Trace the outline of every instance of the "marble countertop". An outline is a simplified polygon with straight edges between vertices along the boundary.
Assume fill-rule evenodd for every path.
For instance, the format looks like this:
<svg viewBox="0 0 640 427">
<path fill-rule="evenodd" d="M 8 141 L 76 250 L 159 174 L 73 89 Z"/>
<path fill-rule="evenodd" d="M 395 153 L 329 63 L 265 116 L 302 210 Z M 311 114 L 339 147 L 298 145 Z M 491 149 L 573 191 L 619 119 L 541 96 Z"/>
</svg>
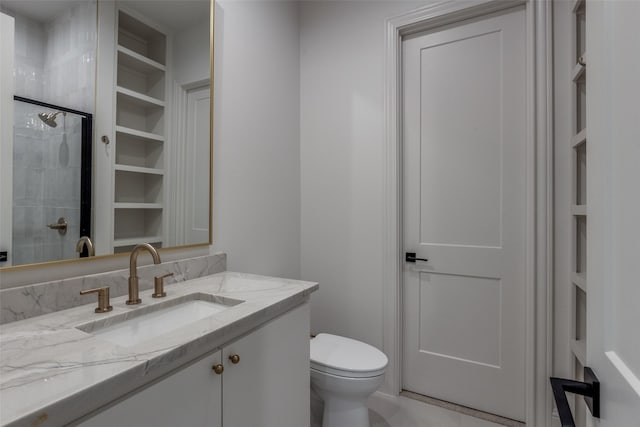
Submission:
<svg viewBox="0 0 640 427">
<path fill-rule="evenodd" d="M 126 306 L 127 295 L 112 299 L 113 311 L 103 314 L 93 313 L 97 299 L 89 304 L 4 325 L 0 329 L 0 426 L 60 426 L 77 419 L 201 356 L 214 350 L 302 303 L 319 287 L 316 283 L 228 272 L 224 272 L 166 286 L 167 298 L 151 299 L 151 290 L 139 293 L 143 303 L 136 306 Z M 136 309 L 156 306 L 194 293 L 210 294 L 243 302 L 208 317 L 149 340 L 125 348 L 100 339 L 76 328 L 96 320 L 127 317 Z"/>
</svg>

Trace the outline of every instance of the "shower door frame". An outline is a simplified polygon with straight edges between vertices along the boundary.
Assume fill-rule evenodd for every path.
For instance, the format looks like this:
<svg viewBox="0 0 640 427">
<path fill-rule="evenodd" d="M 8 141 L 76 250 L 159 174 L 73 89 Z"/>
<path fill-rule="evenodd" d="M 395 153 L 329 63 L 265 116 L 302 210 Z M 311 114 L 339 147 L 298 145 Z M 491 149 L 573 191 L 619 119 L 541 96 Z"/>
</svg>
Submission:
<svg viewBox="0 0 640 427">
<path fill-rule="evenodd" d="M 91 218 L 92 196 L 92 156 L 93 134 L 93 114 L 64 107 L 57 105 L 14 95 L 13 100 L 17 101 L 81 116 L 81 174 L 80 197 L 80 232 L 78 238 L 84 236 L 91 237 Z M 85 245 L 80 255 L 81 258 L 89 256 L 87 247 Z"/>
</svg>

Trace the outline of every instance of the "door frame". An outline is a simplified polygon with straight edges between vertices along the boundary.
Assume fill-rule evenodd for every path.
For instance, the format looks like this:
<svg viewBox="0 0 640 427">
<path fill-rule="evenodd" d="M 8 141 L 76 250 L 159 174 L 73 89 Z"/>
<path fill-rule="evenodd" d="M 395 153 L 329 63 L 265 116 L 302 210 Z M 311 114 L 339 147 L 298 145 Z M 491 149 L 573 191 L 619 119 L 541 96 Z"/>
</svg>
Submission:
<svg viewBox="0 0 640 427">
<path fill-rule="evenodd" d="M 527 46 L 526 83 L 527 101 L 526 240 L 527 244 L 525 266 L 526 278 L 526 408 L 525 421 L 527 425 L 550 426 L 553 406 L 551 393 L 546 381 L 552 373 L 553 280 L 553 107 L 552 6 L 550 2 L 534 0 L 478 0 L 472 2 L 450 0 L 429 5 L 386 20 L 385 41 L 385 149 L 383 156 L 385 164 L 383 225 L 384 229 L 383 242 L 383 349 L 390 359 L 382 392 L 398 395 L 402 388 L 402 341 L 403 337 L 402 278 L 403 253 L 402 146 L 402 38 L 411 34 L 521 6 L 525 8 Z"/>
</svg>

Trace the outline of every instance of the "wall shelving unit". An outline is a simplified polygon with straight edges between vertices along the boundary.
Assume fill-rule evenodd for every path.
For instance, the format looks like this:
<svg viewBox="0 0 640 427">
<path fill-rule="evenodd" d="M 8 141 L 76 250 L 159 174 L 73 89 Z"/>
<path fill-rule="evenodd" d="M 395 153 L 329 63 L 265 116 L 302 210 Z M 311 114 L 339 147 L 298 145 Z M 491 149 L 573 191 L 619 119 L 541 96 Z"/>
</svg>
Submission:
<svg viewBox="0 0 640 427">
<path fill-rule="evenodd" d="M 586 82 L 586 39 L 585 34 L 586 0 L 574 0 L 571 17 L 573 40 L 572 45 L 573 55 L 571 59 L 573 64 L 571 75 L 572 98 L 571 102 L 572 116 L 572 136 L 569 142 L 571 149 L 571 175 L 572 185 L 570 214 L 571 228 L 571 295 L 571 336 L 570 347 L 575 380 L 583 380 L 583 369 L 586 363 L 587 309 L 587 221 L 588 217 L 586 168 L 587 164 Z M 576 426 L 586 427 L 587 409 L 582 398 L 578 397 L 574 400 Z"/>
<path fill-rule="evenodd" d="M 147 242 L 159 247 L 163 244 L 164 181 L 165 165 L 166 106 L 165 102 L 166 82 L 167 35 L 151 23 L 121 8 L 117 13 L 117 43 L 114 54 L 116 62 L 116 84 L 114 88 L 115 108 L 115 156 L 112 170 L 113 186 L 113 252 L 129 252 L 136 243 Z"/>
</svg>

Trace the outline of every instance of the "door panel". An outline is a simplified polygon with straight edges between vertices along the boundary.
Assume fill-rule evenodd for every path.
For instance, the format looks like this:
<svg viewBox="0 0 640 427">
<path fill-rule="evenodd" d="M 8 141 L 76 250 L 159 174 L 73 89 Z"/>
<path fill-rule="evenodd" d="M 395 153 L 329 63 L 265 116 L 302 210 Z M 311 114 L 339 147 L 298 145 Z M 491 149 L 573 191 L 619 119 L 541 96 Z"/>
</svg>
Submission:
<svg viewBox="0 0 640 427">
<path fill-rule="evenodd" d="M 589 424 L 604 427 L 638 426 L 640 416 L 640 341 L 638 331 L 640 327 L 640 287 L 638 283 L 638 259 L 640 252 L 640 194 L 638 190 L 640 171 L 638 167 L 640 157 L 639 118 L 637 101 L 640 97 L 640 87 L 633 83 L 640 74 L 640 56 L 630 53 L 638 51 L 637 39 L 628 35 L 637 33 L 637 24 L 640 20 L 640 2 L 615 0 L 606 2 L 586 1 L 587 95 L 587 188 L 588 214 L 587 231 L 589 242 L 587 249 L 587 362 L 601 381 L 601 419 L 588 418 Z"/>
<path fill-rule="evenodd" d="M 187 143 L 186 155 L 188 159 L 187 178 L 187 189 L 184 219 L 185 223 L 185 234 L 188 242 L 197 243 L 207 243 L 209 239 L 209 184 L 209 164 L 211 156 L 209 139 L 210 125 L 210 92 L 209 85 L 189 92 L 187 102 L 188 108 L 187 113 L 188 121 L 186 145 Z"/>
<path fill-rule="evenodd" d="M 406 264 L 404 271 L 404 338 L 403 387 L 408 390 L 519 420 L 524 420 L 525 396 L 525 251 L 526 197 L 526 132 L 525 17 L 523 8 L 408 38 L 403 42 L 404 118 L 404 249 L 430 261 Z"/>
</svg>

